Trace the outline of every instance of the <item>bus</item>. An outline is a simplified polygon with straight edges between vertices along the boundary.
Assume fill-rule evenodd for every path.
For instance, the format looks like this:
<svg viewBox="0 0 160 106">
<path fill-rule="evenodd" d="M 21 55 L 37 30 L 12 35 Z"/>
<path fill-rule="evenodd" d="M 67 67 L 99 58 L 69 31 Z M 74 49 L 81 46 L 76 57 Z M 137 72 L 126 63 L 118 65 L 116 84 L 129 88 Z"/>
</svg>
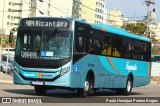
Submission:
<svg viewBox="0 0 160 106">
<path fill-rule="evenodd" d="M 76 90 L 79 95 L 83 96 L 87 96 L 96 92 L 96 90 L 103 89 L 109 89 L 114 90 L 118 93 L 122 94 L 127 95 L 131 94 L 133 87 L 138 87 L 146 85 L 150 83 L 151 65 L 150 63 L 151 59 L 151 44 L 150 40 L 146 37 L 141 36 L 128 33 L 126 30 L 119 28 L 102 24 L 92 24 L 87 22 L 83 19 L 66 18 L 60 17 L 61 18 L 37 17 L 33 17 L 31 18 L 25 18 L 20 20 L 19 26 L 17 30 L 17 36 L 15 52 L 15 66 L 13 80 L 14 78 L 14 84 L 30 85 L 34 86 L 35 92 L 39 95 L 45 94 L 48 89 L 54 89 L 58 88 L 63 89 Z M 12 31 L 9 38 L 12 39 Z"/>
</svg>

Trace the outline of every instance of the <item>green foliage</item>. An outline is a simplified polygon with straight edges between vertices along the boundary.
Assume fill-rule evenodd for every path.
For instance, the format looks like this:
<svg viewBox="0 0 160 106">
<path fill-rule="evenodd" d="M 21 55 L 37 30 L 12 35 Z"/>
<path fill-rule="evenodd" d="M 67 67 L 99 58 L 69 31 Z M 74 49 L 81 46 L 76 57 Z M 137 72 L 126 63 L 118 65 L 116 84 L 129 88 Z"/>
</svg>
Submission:
<svg viewBox="0 0 160 106">
<path fill-rule="evenodd" d="M 159 54 L 158 44 L 159 46 L 160 44 L 160 40 L 159 40 L 155 38 L 157 36 L 152 32 L 151 34 L 153 35 L 149 38 L 152 40 L 152 54 Z"/>
<path fill-rule="evenodd" d="M 123 28 L 127 30 L 127 31 L 131 33 L 140 35 L 144 35 L 145 29 L 145 24 L 143 23 L 139 23 L 135 24 L 129 24 L 122 26 Z"/>
<path fill-rule="evenodd" d="M 0 43 L 4 49 L 5 48 L 8 47 L 9 36 L 3 36 L 5 35 L 2 36 L 1 34 L 0 39 Z M 13 36 L 13 42 L 9 45 L 14 48 L 15 48 L 16 44 L 16 38 L 17 37 Z"/>
</svg>

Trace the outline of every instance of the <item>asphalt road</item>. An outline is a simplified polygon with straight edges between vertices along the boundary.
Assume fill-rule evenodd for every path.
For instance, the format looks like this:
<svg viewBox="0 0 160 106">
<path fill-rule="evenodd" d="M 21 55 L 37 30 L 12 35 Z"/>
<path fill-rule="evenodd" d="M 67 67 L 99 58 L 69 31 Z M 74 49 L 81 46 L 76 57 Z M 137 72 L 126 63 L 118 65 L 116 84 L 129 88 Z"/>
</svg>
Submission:
<svg viewBox="0 0 160 106">
<path fill-rule="evenodd" d="M 12 84 L 0 83 L 0 97 L 13 97 L 36 98 L 40 98 L 38 97 L 44 98 L 45 102 L 56 103 L 105 103 L 105 100 L 109 98 L 123 98 L 123 97 L 127 98 L 136 97 L 148 97 L 146 98 L 153 97 L 159 97 L 160 99 L 160 84 L 149 84 L 149 85 L 137 88 L 134 88 L 133 91 L 132 95 L 128 96 L 121 95 L 117 95 L 114 91 L 108 90 L 98 90 L 95 95 L 90 96 L 86 98 L 80 97 L 76 94 L 76 91 L 62 90 L 58 89 L 54 90 L 48 90 L 46 94 L 42 96 L 38 96 L 35 92 L 33 87 L 32 86 L 24 85 L 16 85 Z"/>
</svg>

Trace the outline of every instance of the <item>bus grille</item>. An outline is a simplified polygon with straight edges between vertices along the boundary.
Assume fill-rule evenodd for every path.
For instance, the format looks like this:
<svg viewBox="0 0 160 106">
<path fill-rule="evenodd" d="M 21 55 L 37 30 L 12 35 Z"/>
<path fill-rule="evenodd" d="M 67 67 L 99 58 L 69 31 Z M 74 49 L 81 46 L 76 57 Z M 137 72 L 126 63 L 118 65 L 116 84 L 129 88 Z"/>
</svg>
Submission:
<svg viewBox="0 0 160 106">
<path fill-rule="evenodd" d="M 22 58 L 18 56 L 15 56 L 15 60 L 19 65 L 23 67 L 36 68 L 58 68 L 70 61 L 70 58 L 58 60 L 54 60 L 40 59 L 36 59 Z"/>
</svg>

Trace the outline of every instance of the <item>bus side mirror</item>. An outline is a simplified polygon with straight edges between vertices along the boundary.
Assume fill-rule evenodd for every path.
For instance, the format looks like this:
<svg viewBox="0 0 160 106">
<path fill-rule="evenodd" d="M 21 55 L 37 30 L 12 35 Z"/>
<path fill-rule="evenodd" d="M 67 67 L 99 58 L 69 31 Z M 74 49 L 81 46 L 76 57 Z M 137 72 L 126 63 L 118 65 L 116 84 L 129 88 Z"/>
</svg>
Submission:
<svg viewBox="0 0 160 106">
<path fill-rule="evenodd" d="M 9 43 L 12 43 L 13 37 L 14 32 L 18 30 L 17 28 L 12 28 L 10 31 L 9 39 Z"/>
<path fill-rule="evenodd" d="M 13 37 L 13 32 L 11 30 L 9 37 L 9 43 L 12 43 Z"/>
</svg>

